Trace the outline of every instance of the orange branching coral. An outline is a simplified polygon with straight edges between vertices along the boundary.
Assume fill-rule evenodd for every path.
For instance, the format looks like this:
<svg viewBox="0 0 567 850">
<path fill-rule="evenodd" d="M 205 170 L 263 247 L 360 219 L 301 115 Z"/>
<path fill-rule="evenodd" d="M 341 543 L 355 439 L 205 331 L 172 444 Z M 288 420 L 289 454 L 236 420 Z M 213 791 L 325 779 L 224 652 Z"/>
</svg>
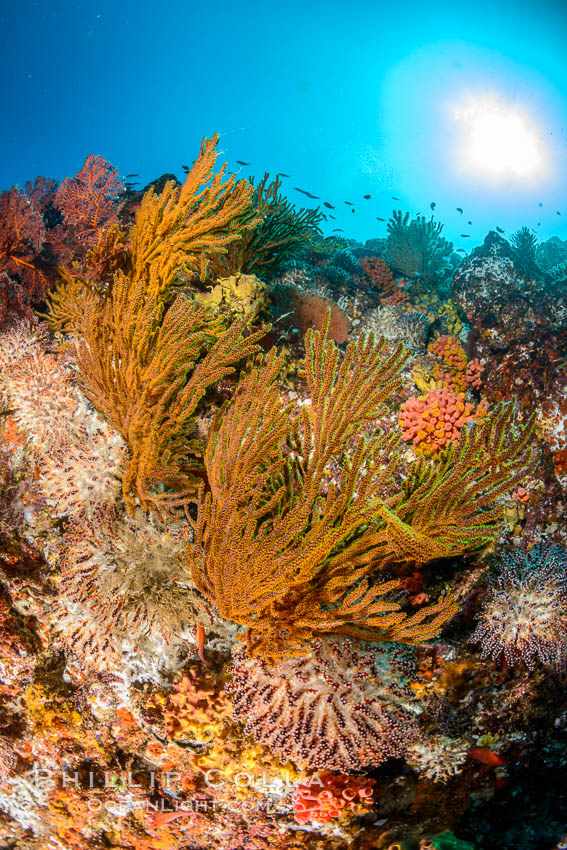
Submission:
<svg viewBox="0 0 567 850">
<path fill-rule="evenodd" d="M 322 771 L 317 773 L 306 782 L 298 785 L 294 790 L 293 795 L 295 819 L 298 823 L 303 824 L 308 822 L 325 823 L 340 817 L 359 815 L 368 810 L 368 806 L 373 794 L 373 786 L 376 780 L 365 777 L 357 777 L 344 774 L 335 774 L 329 771 Z"/>
<path fill-rule="evenodd" d="M 501 498 L 513 486 L 521 481 L 535 466 L 536 458 L 530 444 L 534 429 L 533 416 L 523 427 L 515 421 L 515 404 L 510 402 L 498 406 L 480 422 L 463 429 L 459 443 L 449 443 L 434 465 L 423 458 L 411 467 L 395 509 L 396 518 L 392 515 L 391 536 L 397 538 L 399 547 L 408 557 L 412 549 L 416 561 L 423 563 L 427 558 L 442 557 L 475 549 L 488 544 L 500 533 L 505 523 Z M 404 628 L 403 622 L 396 638 L 403 640 Z"/>
<path fill-rule="evenodd" d="M 212 384 L 234 371 L 234 364 L 256 350 L 262 330 L 246 335 L 246 321 L 235 322 L 227 331 L 207 309 L 200 308 L 184 294 L 173 294 L 179 271 L 204 275 L 209 257 L 226 250 L 226 245 L 239 237 L 239 222 L 249 210 L 253 188 L 244 181 L 222 183 L 223 169 L 213 177 L 216 137 L 202 143 L 201 152 L 181 189 L 169 182 L 159 197 L 151 189 L 144 197 L 132 231 L 127 271 L 117 270 L 107 292 L 93 299 L 93 290 L 86 285 L 70 295 L 79 302 L 66 312 L 75 316 L 83 310 L 77 356 L 84 393 L 123 437 L 131 453 L 122 484 L 124 500 L 132 514 L 137 500 L 142 507 L 162 509 L 181 504 L 194 489 L 194 473 L 199 471 L 198 446 L 194 438 L 194 413 L 205 391 Z M 58 305 L 54 322 L 64 324 L 64 305 Z"/>
<path fill-rule="evenodd" d="M 61 266 L 57 269 L 58 279 L 49 295 L 49 312 L 41 317 L 46 318 L 51 331 L 75 334 L 80 333 L 84 318 L 99 306 L 115 274 L 121 270 L 126 272 L 129 264 L 129 246 L 126 233 L 121 230 L 118 224 L 114 224 L 101 232 L 97 242 L 88 250 L 81 267 L 77 262 L 73 264 L 74 273 L 70 273 L 65 267 Z M 77 268 L 82 269 L 85 279 L 78 278 Z"/>
<path fill-rule="evenodd" d="M 368 443 L 355 430 L 379 414 L 383 400 L 398 383 L 398 374 L 406 358 L 400 348 L 386 356 L 384 342 L 376 344 L 372 336 L 350 345 L 340 367 L 337 348 L 327 339 L 328 317 L 324 333 L 307 331 L 305 368 L 311 400 L 301 408 L 301 417 L 282 406 L 275 381 L 281 361 L 270 352 L 263 363 L 256 361 L 241 383 L 234 402 L 216 419 L 204 459 L 211 492 L 200 491 L 194 543 L 189 554 L 193 577 L 198 589 L 217 607 L 222 616 L 248 626 L 246 637 L 249 651 L 275 655 L 301 651 L 302 644 L 316 632 L 356 632 L 358 622 L 383 633 L 404 618 L 397 605 L 380 599 L 397 585 L 396 581 L 370 586 L 364 578 L 372 570 L 379 549 L 385 548 L 384 561 L 390 560 L 384 527 L 377 529 L 375 501 L 392 467 L 393 439 L 382 433 Z M 338 481 L 333 481 L 334 460 L 349 451 L 352 456 L 345 461 Z M 294 446 L 291 458 L 284 449 L 286 442 Z"/>
<path fill-rule="evenodd" d="M 54 332 L 77 333 L 80 329 L 85 315 L 96 309 L 100 302 L 100 293 L 95 286 L 72 276 L 65 269 L 60 268 L 58 273 L 59 278 L 49 295 L 49 312 L 47 318 L 49 329 Z"/>
<path fill-rule="evenodd" d="M 426 456 L 434 456 L 450 442 L 458 441 L 464 424 L 473 420 L 473 405 L 464 401 L 464 393 L 457 394 L 445 388 L 439 389 L 432 389 L 426 396 L 409 398 L 401 405 L 399 423 L 402 429 L 402 436 L 405 441 L 411 441 L 418 452 Z"/>
<path fill-rule="evenodd" d="M 218 133 L 211 138 L 203 140 L 200 152 L 183 185 L 179 189 L 173 181 L 168 182 L 160 196 L 151 189 L 144 195 L 131 235 L 131 259 L 133 280 L 146 279 L 149 292 L 156 290 L 162 295 L 174 282 L 180 270 L 199 275 L 204 281 L 209 260 L 226 252 L 227 246 L 241 238 L 243 228 L 255 227 L 259 218 L 249 215 L 253 208 L 254 188 L 247 180 L 236 181 L 234 175 L 224 182 L 225 163 L 215 175 L 214 168 L 218 153 L 216 149 Z"/>
<path fill-rule="evenodd" d="M 426 561 L 464 552 L 489 541 L 498 530 L 495 500 L 526 466 L 526 435 L 522 433 L 505 448 L 500 423 L 512 416 L 506 407 L 482 429 L 460 442 L 457 454 L 447 454 L 439 467 L 417 464 L 409 480 L 415 485 L 397 497 L 384 498 L 397 458 L 398 438 L 379 430 L 368 440 L 363 435 L 363 426 L 379 417 L 383 401 L 397 385 L 406 356 L 400 348 L 387 355 L 385 341 L 375 343 L 372 333 L 350 344 L 341 363 L 336 346 L 326 338 L 327 324 L 323 332 L 307 331 L 304 368 L 310 397 L 298 410 L 281 404 L 276 378 L 281 363 L 273 353 L 253 364 L 241 381 L 233 402 L 215 419 L 204 458 L 210 490 L 199 489 L 193 543 L 188 552 L 194 583 L 224 617 L 248 627 L 244 637 L 249 652 L 271 658 L 305 653 L 305 643 L 314 635 L 340 633 L 360 638 L 422 641 L 434 636 L 456 607 L 447 597 L 407 618 L 398 604 L 381 598 L 399 585 L 396 580 L 370 585 L 367 576 L 393 562 Z"/>
<path fill-rule="evenodd" d="M 183 502 L 195 489 L 195 475 L 200 469 L 200 447 L 195 437 L 195 412 L 206 390 L 210 385 L 234 372 L 234 364 L 255 351 L 262 330 L 245 335 L 247 320 L 238 320 L 225 332 L 207 309 L 199 307 L 183 295 L 178 295 L 162 317 L 163 305 L 159 303 L 141 305 L 126 278 L 120 277 L 114 281 L 112 294 L 100 310 L 93 310 L 83 325 L 84 337 L 79 344 L 78 361 L 85 394 L 123 437 L 129 448 L 130 455 L 122 483 L 123 496 L 130 513 L 135 511 L 136 497 L 143 509 L 163 509 Z"/>
</svg>

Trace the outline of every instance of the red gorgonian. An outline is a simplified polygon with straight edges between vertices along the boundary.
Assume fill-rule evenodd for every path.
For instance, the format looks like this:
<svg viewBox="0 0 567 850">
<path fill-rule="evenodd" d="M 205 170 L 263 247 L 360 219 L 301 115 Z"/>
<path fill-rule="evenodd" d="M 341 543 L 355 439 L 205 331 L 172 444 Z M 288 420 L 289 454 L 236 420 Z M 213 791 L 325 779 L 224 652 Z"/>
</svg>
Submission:
<svg viewBox="0 0 567 850">
<path fill-rule="evenodd" d="M 94 245 L 104 230 L 118 221 L 118 211 L 117 198 L 124 187 L 117 170 L 102 157 L 92 154 L 87 157 L 83 166 L 75 176 L 65 178 L 59 187 L 53 204 L 62 212 L 65 224 L 74 226 L 81 242 L 88 247 Z"/>
<path fill-rule="evenodd" d="M 44 262 L 40 255 L 47 239 L 46 229 L 42 216 L 32 203 L 27 195 L 15 187 L 0 193 L 0 324 L 11 311 L 31 318 L 30 302 L 34 299 L 41 299 L 45 294 L 49 283 Z"/>
<path fill-rule="evenodd" d="M 46 178 L 42 176 L 37 176 L 32 180 L 28 180 L 24 185 L 23 190 L 24 194 L 28 197 L 33 207 L 43 215 L 47 212 L 48 208 L 53 204 L 57 190 L 58 183 L 56 179 L 52 178 Z"/>
</svg>

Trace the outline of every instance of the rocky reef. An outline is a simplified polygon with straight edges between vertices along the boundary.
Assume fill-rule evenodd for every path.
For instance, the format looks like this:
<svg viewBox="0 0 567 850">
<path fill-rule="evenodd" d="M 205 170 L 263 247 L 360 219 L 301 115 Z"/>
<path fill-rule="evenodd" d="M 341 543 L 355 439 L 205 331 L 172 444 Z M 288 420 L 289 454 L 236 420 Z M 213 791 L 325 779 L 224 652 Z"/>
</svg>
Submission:
<svg viewBox="0 0 567 850">
<path fill-rule="evenodd" d="M 435 221 L 394 211 L 386 239 L 363 243 L 322 237 L 322 212 L 298 209 L 282 195 L 280 179 L 238 180 L 217 166 L 217 137 L 205 139 L 183 185 L 166 175 L 139 193 L 123 187 L 113 166 L 96 156 L 60 185 L 42 177 L 0 195 L 0 843 L 7 848 L 66 850 L 81 848 L 272 850 L 493 850 L 565 846 L 567 611 L 567 297 L 563 273 L 567 252 L 559 239 L 540 244 L 524 230 L 507 241 L 494 232 L 462 259 Z"/>
</svg>

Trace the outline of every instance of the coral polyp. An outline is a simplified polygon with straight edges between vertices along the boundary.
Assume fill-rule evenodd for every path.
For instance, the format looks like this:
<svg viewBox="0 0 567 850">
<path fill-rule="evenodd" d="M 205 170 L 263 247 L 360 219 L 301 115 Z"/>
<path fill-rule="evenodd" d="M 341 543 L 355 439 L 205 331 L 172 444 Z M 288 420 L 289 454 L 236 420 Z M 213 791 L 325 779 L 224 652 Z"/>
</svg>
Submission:
<svg viewBox="0 0 567 850">
<path fill-rule="evenodd" d="M 382 763 L 389 758 L 401 757 L 418 732 L 415 724 L 416 706 L 406 680 L 407 660 L 396 651 L 389 653 L 383 648 L 363 651 L 355 650 L 349 640 L 337 641 L 314 641 L 309 658 L 291 658 L 271 668 L 263 659 L 250 658 L 242 650 L 235 655 L 229 691 L 234 695 L 234 719 L 245 721 L 246 732 L 265 744 L 283 760 L 289 759 L 302 766 L 348 771 Z"/>
<path fill-rule="evenodd" d="M 539 663 L 549 667 L 558 668 L 565 667 L 567 660 L 567 551 L 557 546 L 540 544 L 528 552 L 521 550 L 511 550 L 502 556 L 500 572 L 493 582 L 487 599 L 482 609 L 478 625 L 472 639 L 481 642 L 483 658 L 503 659 L 510 667 L 523 663 L 531 670 Z"/>
</svg>

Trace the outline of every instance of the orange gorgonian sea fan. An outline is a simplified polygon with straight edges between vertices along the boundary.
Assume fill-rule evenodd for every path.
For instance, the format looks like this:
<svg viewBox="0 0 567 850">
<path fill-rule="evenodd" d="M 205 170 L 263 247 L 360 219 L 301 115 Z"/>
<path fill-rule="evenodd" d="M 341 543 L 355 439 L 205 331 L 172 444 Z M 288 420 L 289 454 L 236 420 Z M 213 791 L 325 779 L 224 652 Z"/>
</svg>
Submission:
<svg viewBox="0 0 567 850">
<path fill-rule="evenodd" d="M 254 189 L 247 180 L 224 179 L 225 164 L 215 173 L 217 135 L 204 141 L 182 187 L 170 180 L 159 195 L 150 190 L 145 194 L 130 233 L 126 267 L 115 272 L 104 294 L 98 294 L 87 282 L 69 279 L 58 291 L 55 324 L 77 316 L 77 361 L 80 373 L 79 382 L 84 393 L 127 443 L 130 456 L 122 482 L 124 500 L 132 516 L 137 505 L 165 513 L 183 504 L 194 493 L 201 474 L 201 445 L 196 430 L 196 411 L 209 386 L 235 372 L 238 363 L 255 352 L 266 329 L 250 329 L 247 316 L 226 328 L 221 318 L 180 291 L 183 275 L 205 275 L 210 259 L 226 251 L 227 246 L 241 237 L 244 218 L 247 227 L 257 220 L 249 215 Z"/>
<path fill-rule="evenodd" d="M 310 398 L 299 408 L 283 406 L 276 381 L 281 361 L 271 352 L 263 359 L 257 359 L 241 380 L 232 402 L 215 418 L 204 457 L 207 485 L 199 491 L 193 543 L 187 551 L 193 579 L 198 589 L 225 618 L 246 626 L 247 651 L 269 659 L 305 654 L 307 642 L 314 636 L 341 634 L 360 639 L 419 643 L 438 634 L 442 625 L 457 609 L 449 595 L 409 616 L 387 595 L 400 586 L 398 580 L 373 581 L 389 564 L 418 564 L 475 550 L 495 538 L 503 524 L 498 498 L 530 465 L 529 441 L 533 426 L 512 428 L 513 405 L 501 407 L 477 429 L 464 432 L 458 445 L 449 445 L 437 463 L 415 463 L 396 496 L 389 490 L 399 454 L 399 437 L 377 426 L 384 400 L 397 388 L 406 358 L 401 346 L 389 352 L 384 339 L 376 343 L 371 333 L 348 345 L 344 359 L 328 336 L 328 318 L 323 332 L 307 331 L 304 369 Z M 376 431 L 366 440 L 363 426 L 374 422 Z"/>
</svg>

